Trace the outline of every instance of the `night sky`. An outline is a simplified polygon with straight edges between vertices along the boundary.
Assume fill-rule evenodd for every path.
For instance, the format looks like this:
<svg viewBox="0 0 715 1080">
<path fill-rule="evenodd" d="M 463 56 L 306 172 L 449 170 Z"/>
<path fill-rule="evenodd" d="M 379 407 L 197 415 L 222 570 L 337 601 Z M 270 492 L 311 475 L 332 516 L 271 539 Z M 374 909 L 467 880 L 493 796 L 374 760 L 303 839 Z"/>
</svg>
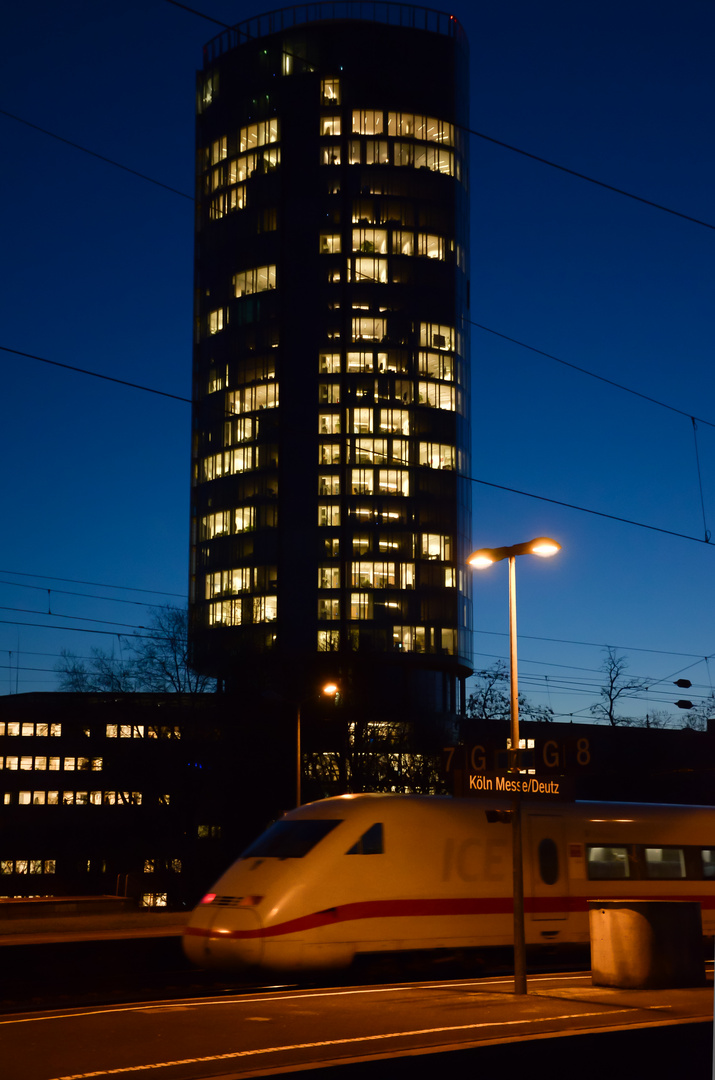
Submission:
<svg viewBox="0 0 715 1080">
<path fill-rule="evenodd" d="M 472 328 L 473 546 L 498 546 L 551 534 L 564 548 L 552 561 L 524 557 L 517 562 L 521 689 L 537 704 L 550 705 L 559 719 L 590 720 L 606 646 L 618 649 L 649 687 L 624 705 L 623 714 L 643 717 L 665 708 L 682 724 L 674 678 L 691 678 L 694 703 L 710 694 L 715 667 L 714 545 L 705 543 L 707 529 L 715 530 L 714 272 L 712 228 L 654 208 L 474 136 L 471 141 L 471 307 Z M 203 44 L 221 28 L 164 0 L 31 1 L 4 10 L 0 100 L 3 280 L 0 346 L 188 398 L 191 385 L 194 130 L 194 82 Z M 190 405 L 2 351 L 2 482 L 4 519 L 0 549 L 0 693 L 52 690 L 58 684 L 53 669 L 62 648 L 87 657 L 94 646 L 119 653 L 120 637 L 150 620 L 150 604 L 183 603 L 187 592 Z M 453 4 L 471 45 L 471 128 L 480 133 L 704 222 L 715 223 L 714 8 L 710 0 L 601 0 L 597 5 L 561 0 Z M 507 571 L 504 563 L 475 576 L 475 668 L 507 658 Z M 6 116 L 8 112 L 177 190 L 168 191 Z M 231 24 L 261 11 L 252 4 L 213 0 L 201 10 Z M 638 392 L 640 398 L 543 356 L 543 352 Z"/>
</svg>

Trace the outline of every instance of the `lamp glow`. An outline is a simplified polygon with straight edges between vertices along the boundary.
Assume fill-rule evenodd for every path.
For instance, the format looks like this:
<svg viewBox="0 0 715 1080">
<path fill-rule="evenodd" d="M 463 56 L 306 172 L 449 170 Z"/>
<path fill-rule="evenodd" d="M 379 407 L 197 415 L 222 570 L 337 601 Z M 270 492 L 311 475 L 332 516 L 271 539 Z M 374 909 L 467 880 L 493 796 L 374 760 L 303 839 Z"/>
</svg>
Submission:
<svg viewBox="0 0 715 1080">
<path fill-rule="evenodd" d="M 561 550 L 561 545 L 552 539 L 547 537 L 538 538 L 531 542 L 531 553 L 541 557 L 551 557 Z"/>
<path fill-rule="evenodd" d="M 477 569 L 484 569 L 493 564 L 494 560 L 490 553 L 485 550 L 475 552 L 469 559 L 467 563 Z"/>
</svg>

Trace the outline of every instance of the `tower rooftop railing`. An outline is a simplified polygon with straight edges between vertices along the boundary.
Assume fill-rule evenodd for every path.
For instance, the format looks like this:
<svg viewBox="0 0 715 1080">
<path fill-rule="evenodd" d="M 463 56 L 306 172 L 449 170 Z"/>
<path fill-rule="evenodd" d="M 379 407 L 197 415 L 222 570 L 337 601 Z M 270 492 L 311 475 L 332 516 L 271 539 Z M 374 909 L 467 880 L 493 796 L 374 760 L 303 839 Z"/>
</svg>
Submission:
<svg viewBox="0 0 715 1080">
<path fill-rule="evenodd" d="M 315 22 L 360 20 L 427 31 L 440 34 L 461 40 L 466 35 L 456 17 L 445 12 L 419 6 L 390 2 L 377 2 L 373 0 L 319 0 L 314 3 L 296 5 L 257 15 L 221 32 L 204 46 L 204 64 L 211 64 L 220 56 L 242 44 L 285 30 Z"/>
</svg>

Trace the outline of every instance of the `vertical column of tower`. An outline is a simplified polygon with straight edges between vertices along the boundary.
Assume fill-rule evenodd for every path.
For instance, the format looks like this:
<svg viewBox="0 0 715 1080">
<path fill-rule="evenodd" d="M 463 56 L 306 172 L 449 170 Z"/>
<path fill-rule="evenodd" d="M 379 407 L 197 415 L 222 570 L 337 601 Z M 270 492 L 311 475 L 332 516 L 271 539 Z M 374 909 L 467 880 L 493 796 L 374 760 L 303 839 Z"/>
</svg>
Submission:
<svg viewBox="0 0 715 1080">
<path fill-rule="evenodd" d="M 307 694 L 322 674 L 339 675 L 358 709 L 439 717 L 454 713 L 470 661 L 468 581 L 461 570 L 469 542 L 469 418 L 467 303 L 468 216 L 466 134 L 466 44 L 457 25 L 446 18 L 437 30 L 418 27 L 421 9 L 405 9 L 417 13 L 408 28 L 364 20 L 316 21 L 245 40 L 212 57 L 199 82 L 193 515 L 192 641 L 195 663 L 238 689 L 257 679 L 294 698 Z"/>
</svg>

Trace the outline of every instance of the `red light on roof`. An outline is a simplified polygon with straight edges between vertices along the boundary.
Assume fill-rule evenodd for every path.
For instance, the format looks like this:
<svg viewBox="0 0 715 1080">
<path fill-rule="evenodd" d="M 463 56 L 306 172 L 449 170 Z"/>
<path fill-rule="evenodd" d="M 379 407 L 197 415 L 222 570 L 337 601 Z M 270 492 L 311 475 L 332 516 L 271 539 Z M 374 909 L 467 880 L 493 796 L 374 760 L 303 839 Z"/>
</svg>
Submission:
<svg viewBox="0 0 715 1080">
<path fill-rule="evenodd" d="M 216 893 L 208 893 L 201 899 L 200 904 L 208 904 L 212 903 L 216 896 Z"/>
</svg>

